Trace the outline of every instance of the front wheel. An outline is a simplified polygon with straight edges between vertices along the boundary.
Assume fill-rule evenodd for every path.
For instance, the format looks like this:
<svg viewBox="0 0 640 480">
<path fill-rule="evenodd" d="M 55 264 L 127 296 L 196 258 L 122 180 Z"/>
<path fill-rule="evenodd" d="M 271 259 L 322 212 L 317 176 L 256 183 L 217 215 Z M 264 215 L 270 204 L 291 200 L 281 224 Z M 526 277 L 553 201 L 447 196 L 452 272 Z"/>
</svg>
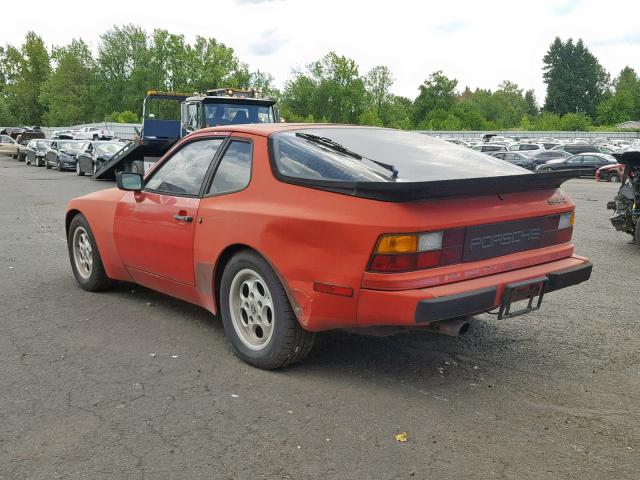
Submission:
<svg viewBox="0 0 640 480">
<path fill-rule="evenodd" d="M 67 238 L 68 248 L 72 268 L 75 278 L 82 289 L 89 291 L 97 291 L 104 290 L 111 286 L 112 282 L 107 276 L 93 234 L 87 221 L 82 214 L 78 214 L 71 221 Z"/>
<path fill-rule="evenodd" d="M 298 362 L 308 355 L 313 345 L 316 334 L 306 331 L 300 326 L 282 285 L 270 265 L 255 252 L 244 251 L 235 255 L 225 267 L 220 286 L 220 311 L 225 331 L 231 342 L 234 352 L 244 361 L 258 368 L 270 370 Z"/>
<path fill-rule="evenodd" d="M 620 182 L 620 178 L 619 174 L 615 173 L 613 173 L 608 176 L 608 180 L 609 182 L 618 183 Z"/>
<path fill-rule="evenodd" d="M 76 172 L 77 176 L 84 176 L 85 172 L 81 170 L 79 162 L 80 161 L 76 162 Z"/>
<path fill-rule="evenodd" d="M 51 169 L 51 165 L 49 161 L 47 160 L 49 159 L 45 159 L 45 168 L 47 169 Z"/>
</svg>

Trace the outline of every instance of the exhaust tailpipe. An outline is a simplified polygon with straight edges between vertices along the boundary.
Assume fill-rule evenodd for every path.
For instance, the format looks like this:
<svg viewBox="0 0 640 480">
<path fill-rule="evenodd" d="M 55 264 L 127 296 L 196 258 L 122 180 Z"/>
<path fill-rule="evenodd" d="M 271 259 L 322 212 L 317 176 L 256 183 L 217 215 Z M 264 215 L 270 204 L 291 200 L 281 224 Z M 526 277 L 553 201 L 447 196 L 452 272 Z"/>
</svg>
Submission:
<svg viewBox="0 0 640 480">
<path fill-rule="evenodd" d="M 453 336 L 460 336 L 465 335 L 468 331 L 470 327 L 470 323 L 468 318 L 456 318 L 448 320 L 444 320 L 432 323 L 429 325 L 429 329 L 435 332 L 446 335 Z"/>
</svg>

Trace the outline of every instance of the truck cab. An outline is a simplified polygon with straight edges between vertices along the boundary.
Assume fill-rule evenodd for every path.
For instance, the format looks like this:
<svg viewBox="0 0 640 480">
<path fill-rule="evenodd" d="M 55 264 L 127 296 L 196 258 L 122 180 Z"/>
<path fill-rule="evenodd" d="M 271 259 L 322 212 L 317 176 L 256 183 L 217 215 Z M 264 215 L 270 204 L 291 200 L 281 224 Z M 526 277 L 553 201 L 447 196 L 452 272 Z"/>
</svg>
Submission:
<svg viewBox="0 0 640 480">
<path fill-rule="evenodd" d="M 109 161 L 104 163 L 94 175 L 92 179 L 114 179 L 116 171 L 131 171 L 143 173 L 181 138 L 199 129 L 216 126 L 255 123 L 277 123 L 281 121 L 275 100 L 262 98 L 257 90 L 240 90 L 229 88 L 221 88 L 193 94 L 169 92 L 149 91 L 143 102 L 143 121 L 142 128 L 134 142 Z"/>
</svg>

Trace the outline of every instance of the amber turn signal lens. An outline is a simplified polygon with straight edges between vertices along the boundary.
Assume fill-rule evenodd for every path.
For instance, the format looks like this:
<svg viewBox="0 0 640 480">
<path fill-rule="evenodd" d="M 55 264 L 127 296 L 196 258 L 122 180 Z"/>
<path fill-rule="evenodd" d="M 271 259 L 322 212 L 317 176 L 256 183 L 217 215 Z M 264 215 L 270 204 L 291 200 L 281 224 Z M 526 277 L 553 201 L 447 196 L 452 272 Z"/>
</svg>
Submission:
<svg viewBox="0 0 640 480">
<path fill-rule="evenodd" d="M 414 253 L 417 251 L 418 241 L 418 237 L 414 235 L 388 235 L 381 238 L 376 249 L 376 253 Z"/>
</svg>

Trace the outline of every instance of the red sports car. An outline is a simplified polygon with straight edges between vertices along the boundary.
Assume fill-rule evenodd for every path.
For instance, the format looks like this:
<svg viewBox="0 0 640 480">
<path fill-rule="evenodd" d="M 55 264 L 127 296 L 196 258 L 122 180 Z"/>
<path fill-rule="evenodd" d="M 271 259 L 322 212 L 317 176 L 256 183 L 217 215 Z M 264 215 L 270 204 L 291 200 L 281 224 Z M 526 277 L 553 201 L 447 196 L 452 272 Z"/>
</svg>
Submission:
<svg viewBox="0 0 640 480">
<path fill-rule="evenodd" d="M 143 177 L 135 173 L 118 173 L 116 187 L 71 200 L 65 219 L 71 267 L 80 286 L 89 291 L 103 290 L 116 280 L 134 282 L 203 307 L 220 317 L 237 355 L 250 364 L 271 370 L 300 360 L 311 350 L 316 332 L 342 328 L 392 331 L 413 328 L 425 328 L 455 334 L 467 328 L 466 317 L 495 309 L 502 318 L 538 309 L 544 294 L 585 281 L 591 274 L 591 263 L 574 253 L 572 238 L 575 205 L 559 187 L 573 172 L 533 173 L 481 153 L 417 133 L 378 128 L 320 125 L 267 124 L 227 126 L 200 130 L 182 139 Z"/>
<path fill-rule="evenodd" d="M 614 164 L 606 165 L 597 169 L 595 173 L 595 180 L 599 182 L 605 181 L 617 183 L 620 182 L 623 176 L 624 169 L 624 165 L 619 163 Z"/>
</svg>

